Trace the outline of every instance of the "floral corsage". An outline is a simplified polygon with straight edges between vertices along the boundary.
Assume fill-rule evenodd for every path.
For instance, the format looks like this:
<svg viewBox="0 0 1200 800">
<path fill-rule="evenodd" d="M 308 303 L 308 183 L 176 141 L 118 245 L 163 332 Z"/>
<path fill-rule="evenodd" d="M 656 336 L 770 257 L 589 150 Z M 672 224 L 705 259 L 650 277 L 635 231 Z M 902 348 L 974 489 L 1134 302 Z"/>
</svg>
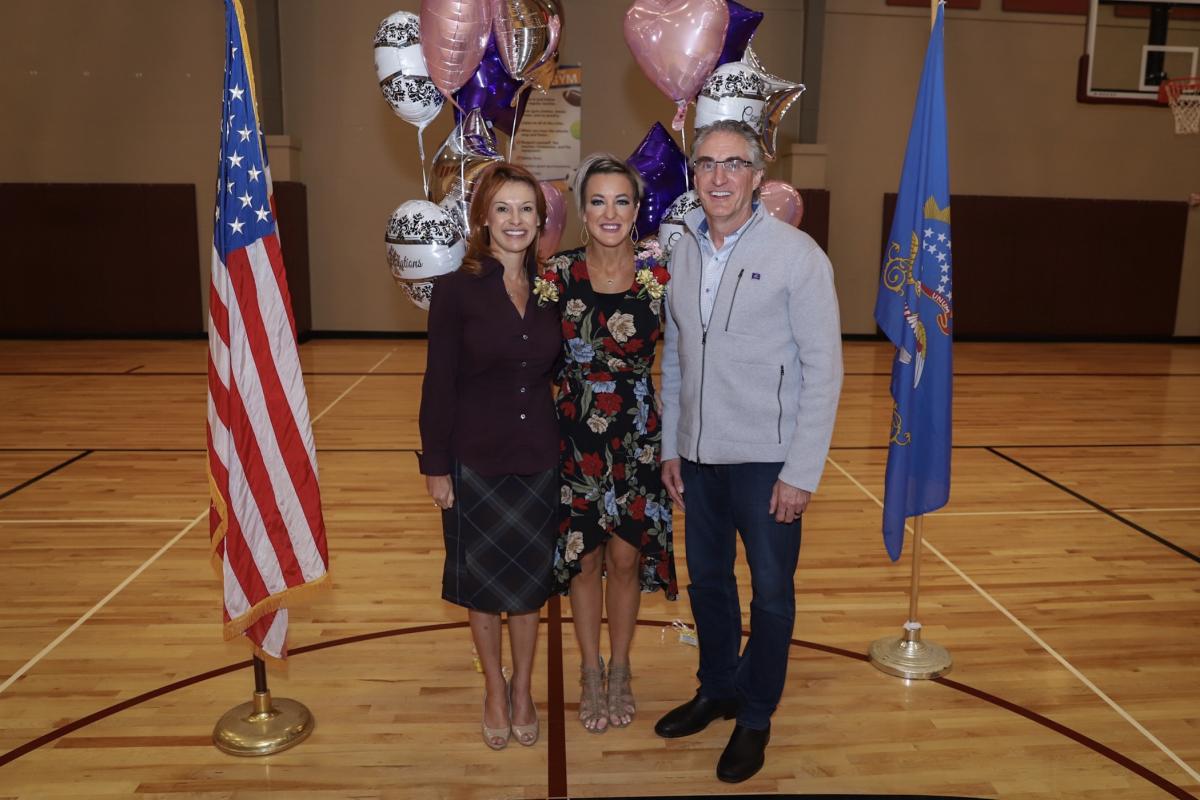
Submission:
<svg viewBox="0 0 1200 800">
<path fill-rule="evenodd" d="M 635 254 L 635 262 L 636 266 L 635 281 L 639 288 L 638 294 L 641 298 L 647 296 L 654 301 L 661 301 L 670 278 L 669 271 L 660 263 L 661 251 L 657 242 L 653 240 L 640 246 Z"/>
<path fill-rule="evenodd" d="M 549 272 L 544 275 L 539 275 L 534 279 L 533 291 L 539 307 L 557 303 L 561 295 L 561 287 L 557 273 Z"/>
</svg>

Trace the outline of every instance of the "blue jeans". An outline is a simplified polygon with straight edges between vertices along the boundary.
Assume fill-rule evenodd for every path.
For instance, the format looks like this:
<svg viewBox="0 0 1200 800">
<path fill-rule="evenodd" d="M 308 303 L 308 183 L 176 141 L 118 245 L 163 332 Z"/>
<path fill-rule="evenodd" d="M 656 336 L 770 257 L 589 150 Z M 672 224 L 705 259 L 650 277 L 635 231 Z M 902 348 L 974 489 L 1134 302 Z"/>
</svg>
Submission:
<svg viewBox="0 0 1200 800">
<path fill-rule="evenodd" d="M 690 580 L 689 593 L 699 641 L 699 694 L 714 700 L 739 699 L 738 723 L 752 729 L 765 730 L 783 693 L 795 616 L 794 577 L 800 549 L 801 521 L 780 525 L 767 510 L 782 463 L 751 463 L 727 465 L 705 465 L 681 460 L 681 474 L 685 489 L 686 557 Z M 750 632 L 745 648 L 741 649 L 742 618 L 734 567 L 738 532 L 742 538 L 751 575 Z"/>
</svg>

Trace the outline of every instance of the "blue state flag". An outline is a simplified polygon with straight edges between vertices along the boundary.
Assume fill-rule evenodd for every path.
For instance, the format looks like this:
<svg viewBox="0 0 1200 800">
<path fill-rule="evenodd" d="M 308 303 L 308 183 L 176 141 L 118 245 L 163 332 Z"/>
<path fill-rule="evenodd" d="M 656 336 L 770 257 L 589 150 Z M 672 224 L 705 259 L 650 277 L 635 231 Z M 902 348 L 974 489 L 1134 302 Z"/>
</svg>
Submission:
<svg viewBox="0 0 1200 800">
<path fill-rule="evenodd" d="M 890 381 L 893 405 L 886 476 L 882 535 L 890 558 L 897 561 L 903 549 L 905 518 L 931 512 L 945 505 L 949 499 L 952 432 L 952 264 L 947 135 L 943 58 L 944 2 L 938 8 L 928 47 L 907 146 L 896 206 L 884 257 L 875 311 L 876 323 L 897 348 Z"/>
</svg>

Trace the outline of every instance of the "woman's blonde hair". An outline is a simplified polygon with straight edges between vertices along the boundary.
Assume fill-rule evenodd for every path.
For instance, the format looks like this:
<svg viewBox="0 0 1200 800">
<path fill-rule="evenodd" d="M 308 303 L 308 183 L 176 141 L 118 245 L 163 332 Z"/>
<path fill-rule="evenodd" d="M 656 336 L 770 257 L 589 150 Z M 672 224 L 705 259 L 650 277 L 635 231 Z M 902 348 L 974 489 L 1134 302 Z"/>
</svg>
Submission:
<svg viewBox="0 0 1200 800">
<path fill-rule="evenodd" d="M 609 153 L 599 152 L 590 155 L 583 159 L 576 170 L 572 183 L 572 190 L 576 196 L 577 207 L 581 214 L 585 204 L 587 183 L 593 175 L 610 174 L 624 175 L 629 181 L 633 189 L 633 201 L 635 206 L 639 204 L 645 191 L 643 179 L 639 173 L 624 161 Z"/>
</svg>

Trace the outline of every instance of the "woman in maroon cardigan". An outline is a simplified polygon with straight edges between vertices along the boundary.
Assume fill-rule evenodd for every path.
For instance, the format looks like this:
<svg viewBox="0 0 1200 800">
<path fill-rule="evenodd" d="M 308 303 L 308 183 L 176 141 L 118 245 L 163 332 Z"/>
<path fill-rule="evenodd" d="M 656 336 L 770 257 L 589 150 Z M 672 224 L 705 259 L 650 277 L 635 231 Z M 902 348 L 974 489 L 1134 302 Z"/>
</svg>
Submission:
<svg viewBox="0 0 1200 800">
<path fill-rule="evenodd" d="M 422 447 L 419 464 L 430 494 L 442 513 L 446 553 L 442 598 L 467 608 L 470 626 L 486 681 L 482 726 L 485 744 L 502 750 L 513 732 L 521 745 L 532 746 L 538 739 L 538 720 L 530 689 L 540 609 L 550 594 L 559 498 L 558 433 L 551 388 L 553 370 L 561 348 L 555 290 L 542 278 L 536 250 L 546 214 L 545 201 L 535 178 L 523 168 L 500 163 L 478 180 L 469 214 L 471 237 L 461 270 L 438 279 L 430 307 L 428 355 L 420 412 Z M 507 614 L 512 662 L 512 683 L 507 686 L 501 668 L 501 614 Z"/>
</svg>

